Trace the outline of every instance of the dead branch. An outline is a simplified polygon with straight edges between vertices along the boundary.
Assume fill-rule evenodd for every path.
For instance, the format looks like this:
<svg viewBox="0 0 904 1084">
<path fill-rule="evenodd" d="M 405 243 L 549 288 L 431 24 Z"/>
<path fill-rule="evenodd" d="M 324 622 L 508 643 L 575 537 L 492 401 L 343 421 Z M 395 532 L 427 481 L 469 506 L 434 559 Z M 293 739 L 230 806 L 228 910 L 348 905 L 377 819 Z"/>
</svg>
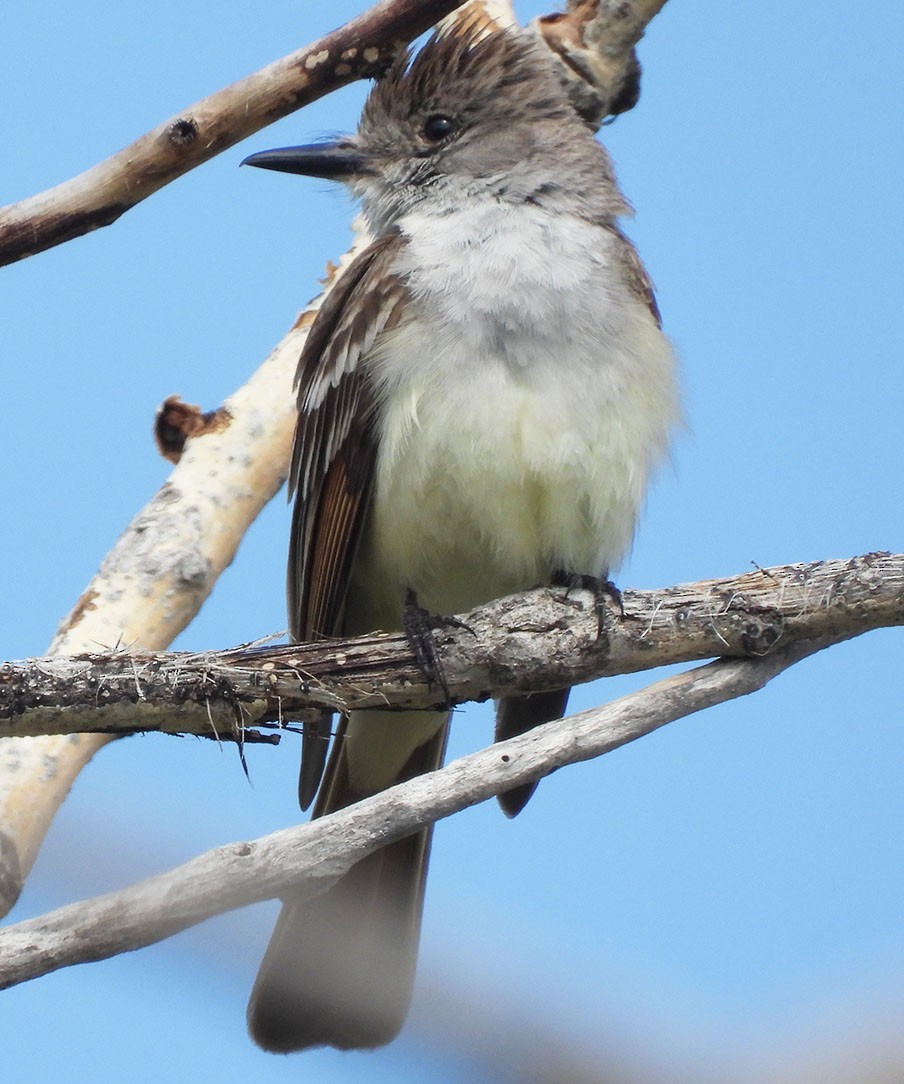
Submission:
<svg viewBox="0 0 904 1084">
<path fill-rule="evenodd" d="M 648 591 L 624 591 L 624 615 L 611 603 L 601 636 L 592 596 L 584 590 L 540 589 L 497 601 L 461 617 L 470 630 L 446 629 L 440 637 L 446 681 L 454 703 L 573 685 L 596 678 L 720 656 L 763 657 L 806 640 L 847 638 L 875 628 L 904 624 L 904 555 L 870 554 L 856 558 L 768 568 L 729 578 Z M 426 682 L 403 635 L 377 633 L 359 638 L 295 645 L 242 647 L 218 653 L 101 653 L 0 664 L 0 736 L 26 736 L 91 732 L 125 734 L 146 731 L 196 734 L 221 740 L 277 742 L 278 735 L 260 733 L 252 728 L 298 721 L 325 708 L 334 711 L 379 707 L 418 708 L 441 707 L 442 693 Z"/>
<path fill-rule="evenodd" d="M 605 706 L 539 727 L 529 733 L 458 760 L 439 771 L 419 777 L 334 814 L 248 842 L 233 843 L 210 851 L 168 872 L 119 891 L 65 907 L 0 931 L 0 989 L 73 964 L 94 961 L 151 944 L 213 915 L 291 891 L 313 895 L 323 891 L 364 855 L 421 827 L 566 765 L 594 758 L 677 719 L 758 689 L 790 665 L 834 641 L 828 639 L 801 643 L 759 659 L 721 660 L 664 680 Z"/>
<path fill-rule="evenodd" d="M 165 185 L 262 128 L 343 85 L 378 74 L 405 45 L 458 6 L 464 0 L 382 0 L 356 18 L 309 45 L 212 94 L 157 126 L 117 153 L 67 182 L 0 210 L 0 267 L 115 222 L 122 214 Z"/>
</svg>

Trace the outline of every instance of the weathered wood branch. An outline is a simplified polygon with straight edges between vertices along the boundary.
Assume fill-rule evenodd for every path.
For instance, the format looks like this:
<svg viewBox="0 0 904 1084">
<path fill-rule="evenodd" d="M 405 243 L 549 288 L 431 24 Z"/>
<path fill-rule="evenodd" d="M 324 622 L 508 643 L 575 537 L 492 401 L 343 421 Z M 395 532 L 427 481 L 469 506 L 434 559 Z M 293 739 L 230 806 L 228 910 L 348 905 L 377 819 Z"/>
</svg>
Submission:
<svg viewBox="0 0 904 1084">
<path fill-rule="evenodd" d="M 133 651 L 163 650 L 197 613 L 223 571 L 232 561 L 245 532 L 285 480 L 296 415 L 292 387 L 297 361 L 311 323 L 330 286 L 305 311 L 246 384 L 225 400 L 222 414 L 226 421 L 187 441 L 180 459 L 161 489 L 141 508 L 116 542 L 51 641 L 48 655 L 63 656 L 123 645 Z M 80 770 L 113 735 L 93 733 L 0 742 L 0 915 L 13 906 L 52 819 Z M 354 257 L 354 250 L 340 261 L 339 272 Z"/>
<path fill-rule="evenodd" d="M 758 659 L 722 660 L 666 679 L 610 704 L 538 728 L 522 736 L 454 761 L 439 771 L 420 777 L 326 817 L 249 842 L 233 843 L 210 851 L 172 870 L 115 893 L 80 902 L 0 930 L 0 989 L 73 964 L 93 961 L 155 943 L 210 916 L 291 891 L 313 895 L 323 891 L 357 861 L 370 852 L 421 827 L 565 765 L 591 759 L 701 709 L 756 690 L 787 667 L 833 641 L 805 641 Z"/>
<path fill-rule="evenodd" d="M 335 31 L 186 108 L 93 168 L 51 189 L 0 210 L 0 267 L 115 222 L 122 214 L 176 178 L 271 123 L 348 83 L 378 74 L 405 45 L 461 4 L 464 0 L 383 0 Z"/>
<path fill-rule="evenodd" d="M 904 555 L 870 554 L 860 557 L 762 569 L 734 577 L 647 591 L 624 591 L 624 615 L 610 602 L 603 632 L 600 636 L 593 597 L 584 590 L 540 589 L 496 601 L 461 617 L 472 631 L 450 628 L 439 634 L 446 680 L 453 703 L 572 685 L 605 676 L 721 656 L 761 657 L 805 640 L 847 638 L 875 628 L 904 624 Z M 24 736 L 98 731 L 120 734 L 151 730 L 245 741 L 278 741 L 252 728 L 302 720 L 312 712 L 380 707 L 424 708 L 441 706 L 442 693 L 423 678 L 404 636 L 377 633 L 355 639 L 283 646 L 251 646 L 213 653 L 110 653 L 38 659 L 0 665 L 0 736 Z"/>
</svg>

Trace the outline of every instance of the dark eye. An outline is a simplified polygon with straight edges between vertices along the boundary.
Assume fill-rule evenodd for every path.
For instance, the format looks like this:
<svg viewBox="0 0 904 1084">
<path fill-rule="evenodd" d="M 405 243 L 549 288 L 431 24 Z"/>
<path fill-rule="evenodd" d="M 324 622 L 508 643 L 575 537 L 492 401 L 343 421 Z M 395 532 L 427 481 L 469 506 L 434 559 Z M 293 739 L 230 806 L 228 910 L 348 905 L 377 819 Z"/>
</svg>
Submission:
<svg viewBox="0 0 904 1084">
<path fill-rule="evenodd" d="M 435 114 L 430 116 L 425 120 L 421 132 L 424 139 L 431 143 L 441 142 L 454 132 L 457 126 L 453 118 L 443 114 Z"/>
</svg>

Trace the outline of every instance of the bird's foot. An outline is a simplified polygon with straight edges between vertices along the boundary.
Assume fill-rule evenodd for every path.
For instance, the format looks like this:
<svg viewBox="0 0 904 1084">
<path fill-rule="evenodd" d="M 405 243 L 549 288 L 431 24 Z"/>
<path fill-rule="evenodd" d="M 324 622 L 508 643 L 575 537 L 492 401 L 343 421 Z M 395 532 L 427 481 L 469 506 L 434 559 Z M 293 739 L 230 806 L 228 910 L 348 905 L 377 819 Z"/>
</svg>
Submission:
<svg viewBox="0 0 904 1084">
<path fill-rule="evenodd" d="M 443 667 L 438 652 L 434 631 L 440 628 L 460 628 L 477 635 L 470 626 L 456 618 L 432 613 L 418 604 L 416 593 L 410 587 L 406 592 L 406 600 L 403 615 L 403 628 L 419 667 L 425 676 L 429 684 L 438 686 L 441 690 L 447 707 L 451 707 L 451 698 Z"/>
<path fill-rule="evenodd" d="M 607 599 L 616 605 L 623 619 L 625 615 L 622 593 L 615 583 L 607 578 L 584 574 L 562 571 L 557 571 L 553 577 L 553 584 L 566 587 L 566 597 L 573 590 L 578 588 L 588 590 L 593 594 L 595 611 L 597 618 L 597 639 L 602 638 L 607 614 Z"/>
</svg>

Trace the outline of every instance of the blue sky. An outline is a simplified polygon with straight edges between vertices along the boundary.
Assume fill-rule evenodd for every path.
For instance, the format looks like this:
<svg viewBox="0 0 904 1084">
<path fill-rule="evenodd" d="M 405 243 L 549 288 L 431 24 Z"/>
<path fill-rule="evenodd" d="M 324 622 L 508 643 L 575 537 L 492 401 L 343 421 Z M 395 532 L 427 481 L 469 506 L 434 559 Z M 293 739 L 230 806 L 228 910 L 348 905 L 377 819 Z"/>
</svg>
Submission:
<svg viewBox="0 0 904 1084">
<path fill-rule="evenodd" d="M 223 918 L 141 953 L 60 973 L 0 995 L 0 1036 L 10 1080 L 190 1081 L 202 1074 L 223 1081 L 475 1080 L 467 1039 L 432 1048 L 420 1023 L 444 1002 L 499 1001 L 520 1021 L 604 1050 L 642 1050 L 653 1060 L 714 1064 L 740 1077 L 786 1050 L 900 1026 L 904 985 L 901 635 L 886 630 L 808 661 L 757 695 L 677 724 L 599 761 L 556 773 L 514 823 L 489 803 L 441 825 L 436 838 L 414 1022 L 395 1046 L 381 1053 L 273 1058 L 254 1050 L 244 1033 L 244 1003 L 269 930 L 270 905 Z M 627 226 L 656 282 L 665 325 L 681 357 L 689 428 L 651 494 L 633 554 L 618 581 L 644 587 L 902 546 L 902 254 L 901 9 L 893 0 L 741 4 L 671 0 L 640 47 L 645 71 L 641 105 L 603 133 L 637 217 Z M 154 407 L 171 392 L 213 408 L 254 369 L 315 289 L 325 262 L 347 247 L 351 202 L 325 183 L 237 169 L 245 154 L 353 127 L 365 90 L 351 87 L 264 131 L 139 205 L 113 226 L 2 271 L 4 508 L 1 659 L 39 654 L 124 525 L 168 475 L 149 438 Z M 0 203 L 20 199 L 80 172 L 191 102 L 313 38 L 360 10 L 358 2 L 209 6 L 121 1 L 113 18 L 106 3 L 18 5 L 0 14 L 3 164 Z M 208 847 L 293 823 L 297 748 L 249 749 L 250 787 L 233 752 L 192 739 L 132 738 L 102 752 L 74 787 L 14 915 L 19 918 L 167 867 Z M 284 629 L 283 570 L 289 516 L 281 495 L 260 517 L 206 607 L 175 646 L 220 648 Z M 492 725 L 486 708 L 457 716 L 452 755 L 485 745 Z M 578 709 L 638 686 L 635 678 L 590 685 L 573 696 Z M 534 1 L 518 5 L 525 19 L 549 8 Z"/>
</svg>

